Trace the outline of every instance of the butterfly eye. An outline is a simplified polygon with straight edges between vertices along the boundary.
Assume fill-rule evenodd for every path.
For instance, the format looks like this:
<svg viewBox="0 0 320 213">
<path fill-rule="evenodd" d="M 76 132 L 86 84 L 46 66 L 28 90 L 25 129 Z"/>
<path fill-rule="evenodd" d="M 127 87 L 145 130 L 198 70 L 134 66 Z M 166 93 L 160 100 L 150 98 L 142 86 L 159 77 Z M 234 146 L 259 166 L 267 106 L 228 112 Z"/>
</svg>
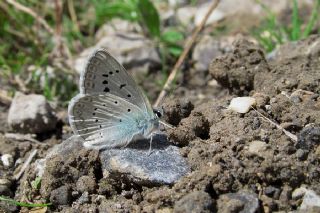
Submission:
<svg viewBox="0 0 320 213">
<path fill-rule="evenodd" d="M 158 118 L 161 118 L 163 115 L 161 111 L 157 109 L 153 109 L 153 111 Z"/>
</svg>

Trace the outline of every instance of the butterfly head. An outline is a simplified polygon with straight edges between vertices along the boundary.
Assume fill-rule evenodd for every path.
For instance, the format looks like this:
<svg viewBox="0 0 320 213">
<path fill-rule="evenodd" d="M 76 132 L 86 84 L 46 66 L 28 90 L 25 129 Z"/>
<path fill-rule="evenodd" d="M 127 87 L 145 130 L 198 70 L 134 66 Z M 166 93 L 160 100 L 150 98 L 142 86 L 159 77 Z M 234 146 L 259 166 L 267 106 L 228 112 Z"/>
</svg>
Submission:
<svg viewBox="0 0 320 213">
<path fill-rule="evenodd" d="M 160 119 L 163 115 L 164 113 L 163 108 L 157 108 L 153 109 L 154 114 L 156 118 Z"/>
</svg>

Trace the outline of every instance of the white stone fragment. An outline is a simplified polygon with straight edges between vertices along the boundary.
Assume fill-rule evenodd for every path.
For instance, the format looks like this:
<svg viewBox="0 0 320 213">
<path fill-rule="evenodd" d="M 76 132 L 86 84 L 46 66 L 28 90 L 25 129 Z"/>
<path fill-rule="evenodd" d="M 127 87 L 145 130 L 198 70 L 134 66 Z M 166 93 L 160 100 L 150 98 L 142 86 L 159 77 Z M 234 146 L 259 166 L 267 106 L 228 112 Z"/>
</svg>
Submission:
<svg viewBox="0 0 320 213">
<path fill-rule="evenodd" d="M 320 207 L 320 197 L 312 190 L 307 189 L 303 198 L 302 205 L 301 203 L 300 210 L 307 210 L 313 207 Z"/>
<path fill-rule="evenodd" d="M 10 154 L 4 154 L 1 156 L 1 160 L 4 166 L 7 167 L 11 167 L 13 164 L 13 156 Z"/>
<path fill-rule="evenodd" d="M 267 144 L 265 142 L 259 141 L 252 141 L 249 146 L 248 151 L 253 154 L 263 157 L 263 152 L 264 154 L 263 150 L 264 152 L 267 148 Z"/>
<path fill-rule="evenodd" d="M 257 104 L 255 98 L 249 97 L 237 97 L 232 99 L 230 104 L 228 108 L 231 110 L 232 110 L 239 113 L 247 113 L 250 109 L 252 107 Z"/>
</svg>

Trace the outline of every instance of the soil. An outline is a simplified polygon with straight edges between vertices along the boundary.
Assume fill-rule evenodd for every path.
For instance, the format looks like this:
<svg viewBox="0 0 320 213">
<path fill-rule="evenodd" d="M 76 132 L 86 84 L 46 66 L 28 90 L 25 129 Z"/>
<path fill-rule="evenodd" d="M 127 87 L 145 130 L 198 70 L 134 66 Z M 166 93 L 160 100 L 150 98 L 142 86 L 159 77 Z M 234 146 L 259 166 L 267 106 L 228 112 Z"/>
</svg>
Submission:
<svg viewBox="0 0 320 213">
<path fill-rule="evenodd" d="M 47 163 L 39 189 L 32 188 L 31 183 L 37 175 L 34 162 L 20 181 L 14 181 L 11 175 L 19 169 L 7 168 L 0 164 L 0 176 L 12 182 L 7 192 L 18 200 L 23 198 L 33 202 L 49 202 L 53 204 L 46 210 L 57 212 L 189 212 L 240 212 L 244 208 L 240 202 L 231 204 L 225 195 L 242 191 L 253 193 L 259 200 L 259 205 L 255 212 L 292 211 L 297 209 L 303 200 L 292 198 L 292 192 L 303 185 L 320 195 L 320 71 L 320 37 L 311 37 L 305 40 L 283 46 L 272 59 L 268 59 L 260 47 L 245 40 L 240 40 L 235 43 L 232 51 L 212 61 L 209 71 L 203 77 L 202 87 L 194 89 L 186 84 L 165 101 L 164 108 L 166 113 L 165 120 L 176 127 L 166 131 L 169 141 L 180 148 L 181 154 L 187 159 L 192 171 L 173 185 L 147 187 L 125 182 L 120 178 L 103 178 L 98 151 L 82 149 L 72 151 L 64 156 L 58 155 L 51 156 Z M 44 158 L 50 147 L 63 140 L 54 136 L 41 144 L 26 142 L 10 141 L 2 136 L 8 128 L 3 124 L 0 131 L 0 154 L 11 154 L 15 160 L 21 158 L 23 163 L 33 148 L 39 149 L 36 159 Z M 251 110 L 245 114 L 240 114 L 227 109 L 232 97 L 247 95 L 255 97 L 257 101 L 256 110 Z M 294 141 L 273 124 L 262 118 L 258 111 L 278 124 L 286 130 L 297 136 L 298 140 Z M 220 95 L 211 98 L 209 83 L 214 77 L 219 84 Z M 17 207 L 1 204 L 2 211 L 18 211 Z M 5 119 L 8 107 L 1 107 L 0 117 Z M 263 144 L 263 148 L 256 147 L 252 144 Z M 21 212 L 27 212 L 28 208 L 22 208 Z"/>
</svg>

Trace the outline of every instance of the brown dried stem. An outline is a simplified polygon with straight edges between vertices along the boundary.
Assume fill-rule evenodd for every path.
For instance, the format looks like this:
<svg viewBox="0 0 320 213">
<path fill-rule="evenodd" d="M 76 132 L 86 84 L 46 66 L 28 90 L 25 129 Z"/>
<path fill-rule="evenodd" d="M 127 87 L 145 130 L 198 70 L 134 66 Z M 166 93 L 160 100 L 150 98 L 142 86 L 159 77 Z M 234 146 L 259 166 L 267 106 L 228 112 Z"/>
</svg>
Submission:
<svg viewBox="0 0 320 213">
<path fill-rule="evenodd" d="M 54 31 L 44 19 L 31 9 L 13 0 L 6 0 L 7 3 L 12 5 L 13 6 L 18 10 L 19 10 L 28 14 L 34 18 L 51 34 L 54 34 Z"/>
<path fill-rule="evenodd" d="M 221 0 L 215 0 L 213 2 L 205 16 L 201 22 L 196 28 L 191 37 L 186 43 L 183 51 L 175 65 L 172 70 L 165 84 L 156 101 L 154 105 L 157 108 L 162 101 L 165 96 L 166 96 L 170 89 L 170 87 L 176 76 L 180 67 L 182 64 L 185 58 L 189 52 L 199 33 L 202 29 L 210 15 L 215 10 L 218 5 L 220 1 Z"/>
</svg>

